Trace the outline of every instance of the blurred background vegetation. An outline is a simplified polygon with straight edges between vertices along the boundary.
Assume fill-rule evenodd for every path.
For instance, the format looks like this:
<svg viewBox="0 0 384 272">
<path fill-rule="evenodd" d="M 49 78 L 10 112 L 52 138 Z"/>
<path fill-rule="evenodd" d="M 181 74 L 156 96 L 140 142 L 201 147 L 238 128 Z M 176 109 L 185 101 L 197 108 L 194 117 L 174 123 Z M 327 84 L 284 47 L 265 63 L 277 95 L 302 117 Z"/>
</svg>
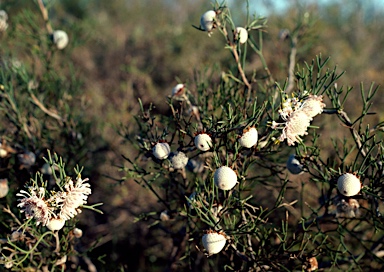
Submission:
<svg viewBox="0 0 384 272">
<path fill-rule="evenodd" d="M 173 86 L 180 81 L 193 86 L 196 71 L 224 69 L 230 65 L 231 56 L 223 47 L 223 38 L 216 32 L 209 38 L 206 33 L 195 30 L 192 25 L 198 26 L 201 14 L 212 7 L 210 1 L 196 0 L 173 1 L 169 0 L 59 0 L 50 2 L 49 17 L 54 28 L 64 30 L 69 34 L 70 43 L 63 51 L 57 52 L 52 65 L 59 67 L 57 77 L 62 79 L 62 89 L 73 90 L 69 97 L 60 94 L 61 99 L 72 100 L 74 120 L 87 127 L 81 147 L 85 152 L 79 154 L 72 150 L 75 162 L 83 165 L 92 185 L 93 193 L 89 199 L 90 203 L 103 202 L 103 216 L 85 210 L 80 218 L 80 225 L 84 231 L 83 243 L 84 249 L 92 247 L 92 251 L 88 254 L 100 271 L 163 271 L 171 268 L 169 257 L 172 251 L 172 240 L 159 225 L 150 229 L 144 222 L 134 222 L 142 212 L 152 211 L 158 215 L 163 211 L 148 192 L 131 180 L 119 182 L 122 177 L 118 171 L 124 160 L 122 156 L 132 157 L 136 152 L 129 142 L 125 142 L 119 134 L 120 125 L 129 126 L 131 130 L 135 129 L 133 117 L 139 110 L 138 97 L 147 105 L 152 102 L 158 112 L 167 114 L 166 96 L 170 94 Z M 378 1 L 348 0 L 322 1 L 271 1 L 251 0 L 252 10 L 258 15 L 268 16 L 268 27 L 264 36 L 264 55 L 275 80 L 282 85 L 288 76 L 288 60 L 291 44 L 280 35 L 284 29 L 292 31 L 299 20 L 308 20 L 307 28 L 301 30 L 296 61 L 302 67 L 305 61 L 310 62 L 319 54 L 331 57 L 331 65 L 337 65 L 340 71 L 346 71 L 340 82 L 356 89 L 349 102 L 349 108 L 360 107 L 360 97 L 359 86 L 362 81 L 367 88 L 372 81 L 382 85 L 384 70 L 384 8 Z M 17 58 L 38 78 L 45 74 L 44 64 L 31 57 L 28 37 L 17 36 L 17 29 L 0 35 L 1 57 L 10 56 Z M 43 35 L 44 24 L 36 4 L 29 0 L 2 0 L 0 6 L 9 16 L 9 28 L 24 26 L 28 28 L 29 19 L 37 21 L 42 29 L 29 28 L 31 35 Z M 228 1 L 239 26 L 245 23 L 245 8 L 244 1 Z M 383 119 L 384 114 L 380 107 L 384 101 L 384 96 L 379 96 L 372 109 L 378 113 L 372 117 L 377 121 Z M 248 69 L 260 71 L 263 67 L 257 57 L 249 56 Z M 278 2 L 290 3 L 283 10 Z M 328 131 L 321 131 L 325 135 L 337 136 Z M 61 155 L 67 150 L 55 150 Z M 69 147 L 72 143 L 68 142 L 62 146 Z M 353 112 L 347 112 L 352 117 L 356 117 Z"/>
</svg>

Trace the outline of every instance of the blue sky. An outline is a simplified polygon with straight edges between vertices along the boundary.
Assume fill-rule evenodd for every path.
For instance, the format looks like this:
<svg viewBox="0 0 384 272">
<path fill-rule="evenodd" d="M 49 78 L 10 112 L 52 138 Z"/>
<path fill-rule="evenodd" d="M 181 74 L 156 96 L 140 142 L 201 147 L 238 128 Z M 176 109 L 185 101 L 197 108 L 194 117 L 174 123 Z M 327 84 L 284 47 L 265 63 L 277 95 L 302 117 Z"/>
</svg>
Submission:
<svg viewBox="0 0 384 272">
<path fill-rule="evenodd" d="M 309 4 L 310 3 L 329 4 L 339 2 L 353 2 L 350 0 L 304 0 L 306 1 L 301 0 L 297 1 L 293 0 L 249 0 L 251 8 L 251 13 L 256 12 L 257 15 L 266 16 L 269 14 L 268 5 L 269 2 L 272 6 L 274 11 L 282 12 L 288 7 L 296 2 L 305 3 Z M 373 5 L 374 9 L 379 9 L 384 10 L 384 0 L 365 0 L 367 1 L 356 0 L 362 2 L 364 5 L 369 4 Z"/>
</svg>

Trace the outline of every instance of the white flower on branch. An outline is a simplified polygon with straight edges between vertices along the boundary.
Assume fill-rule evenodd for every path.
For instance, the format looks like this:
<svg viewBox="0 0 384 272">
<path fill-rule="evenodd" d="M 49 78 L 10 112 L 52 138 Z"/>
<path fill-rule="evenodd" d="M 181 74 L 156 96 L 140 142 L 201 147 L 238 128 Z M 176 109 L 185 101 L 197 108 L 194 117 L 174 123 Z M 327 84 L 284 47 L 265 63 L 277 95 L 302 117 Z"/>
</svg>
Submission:
<svg viewBox="0 0 384 272">
<path fill-rule="evenodd" d="M 21 212 L 25 212 L 26 217 L 27 219 L 34 218 L 36 219 L 36 225 L 42 224 L 43 226 L 47 225 L 47 224 L 52 217 L 53 213 L 53 209 L 46 204 L 48 203 L 44 200 L 45 190 L 43 187 L 36 188 L 34 187 L 29 187 L 29 192 L 22 190 L 16 195 L 24 198 L 18 200 L 21 202 L 17 206 L 21 208 Z"/>
<path fill-rule="evenodd" d="M 294 111 L 290 116 L 286 123 L 282 133 L 280 137 L 279 138 L 280 141 L 284 141 L 284 139 L 287 139 L 287 142 L 290 146 L 295 144 L 295 142 L 300 142 L 301 140 L 300 136 L 308 135 L 307 134 L 307 129 L 310 124 L 310 121 L 313 119 L 309 117 L 302 111 Z"/>
<path fill-rule="evenodd" d="M 82 180 L 79 175 L 75 183 L 71 180 L 64 186 L 66 193 L 61 195 L 62 201 L 61 211 L 60 212 L 59 217 L 65 220 L 72 218 L 81 212 L 78 208 L 83 205 L 86 204 L 88 196 L 91 194 L 90 184 L 84 182 L 90 180 L 87 178 Z"/>
<path fill-rule="evenodd" d="M 278 111 L 281 119 L 285 121 L 284 123 L 276 123 L 274 120 L 272 123 L 272 129 L 282 129 L 282 133 L 280 137 L 279 136 L 279 141 L 283 141 L 286 139 L 289 146 L 293 145 L 297 142 L 301 142 L 301 136 L 307 135 L 307 128 L 309 127 L 310 123 L 316 115 L 321 114 L 325 105 L 322 101 L 322 96 L 313 95 L 309 95 L 303 102 L 299 101 L 296 97 L 293 98 L 289 98 L 282 103 L 282 108 Z"/>
<path fill-rule="evenodd" d="M 27 219 L 34 218 L 36 219 L 36 225 L 42 224 L 43 226 L 47 226 L 51 229 L 52 222 L 59 220 L 64 226 L 65 221 L 75 216 L 82 211 L 78 208 L 86 203 L 88 198 L 91 193 L 90 184 L 85 182 L 89 179 L 81 179 L 80 174 L 74 183 L 69 177 L 64 185 L 64 190 L 57 192 L 52 190 L 51 195 L 48 199 L 45 199 L 46 188 L 34 186 L 28 187 L 28 191 L 22 190 L 16 195 L 22 197 L 18 206 L 22 212 L 25 212 Z M 57 227 L 53 228 L 57 230 Z"/>
<path fill-rule="evenodd" d="M 312 95 L 310 95 L 303 103 L 301 107 L 301 110 L 307 114 L 308 116 L 312 118 L 319 114 L 321 114 L 325 105 L 322 101 L 323 101 L 322 96 Z"/>
</svg>

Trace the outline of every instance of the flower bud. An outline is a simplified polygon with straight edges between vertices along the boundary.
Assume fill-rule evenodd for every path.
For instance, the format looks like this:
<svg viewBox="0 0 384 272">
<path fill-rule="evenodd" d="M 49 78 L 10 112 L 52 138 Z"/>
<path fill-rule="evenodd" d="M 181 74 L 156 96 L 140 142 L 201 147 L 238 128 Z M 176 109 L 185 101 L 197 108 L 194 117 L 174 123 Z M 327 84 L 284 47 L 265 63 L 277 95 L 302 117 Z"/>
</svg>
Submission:
<svg viewBox="0 0 384 272">
<path fill-rule="evenodd" d="M 3 198 L 7 195 L 9 191 L 8 180 L 6 179 L 0 179 L 0 198 Z"/>
<path fill-rule="evenodd" d="M 240 145 L 244 147 L 249 148 L 253 147 L 257 143 L 258 139 L 258 133 L 256 129 L 257 128 L 252 127 L 247 130 L 245 130 L 243 134 L 239 140 Z"/>
<path fill-rule="evenodd" d="M 226 237 L 222 234 L 214 231 L 210 231 L 202 237 L 202 242 L 204 247 L 208 253 L 210 255 L 219 253 L 224 247 L 226 243 Z"/>
<path fill-rule="evenodd" d="M 214 174 L 214 181 L 215 185 L 219 187 L 222 190 L 230 190 L 236 185 L 237 181 L 237 176 L 234 170 L 233 171 L 230 167 L 224 166 L 222 166 L 216 170 Z"/>
<path fill-rule="evenodd" d="M 28 168 L 34 165 L 36 161 L 36 156 L 33 152 L 29 151 L 24 151 L 26 152 L 17 155 L 17 157 L 22 167 L 27 168 Z"/>
<path fill-rule="evenodd" d="M 216 17 L 216 13 L 214 10 L 210 10 L 206 12 L 201 16 L 200 22 L 201 26 L 202 29 L 208 32 L 211 32 L 214 28 L 215 26 L 214 21 Z"/>
<path fill-rule="evenodd" d="M 208 151 L 212 146 L 212 139 L 208 134 L 204 133 L 199 133 L 201 134 L 196 135 L 194 139 L 194 143 L 197 148 L 202 151 Z"/>
<path fill-rule="evenodd" d="M 245 28 L 241 27 L 236 27 L 235 32 L 235 39 L 239 41 L 242 45 L 243 44 L 247 41 L 248 37 L 248 32 Z"/>
<path fill-rule="evenodd" d="M 290 173 L 295 175 L 302 174 L 303 172 L 303 166 L 300 162 L 296 157 L 294 154 L 291 154 L 288 159 L 287 164 L 287 168 Z"/>
<path fill-rule="evenodd" d="M 164 142 L 158 142 L 152 149 L 153 154 L 157 159 L 161 160 L 165 159 L 169 156 L 170 152 L 170 147 L 168 143 Z"/>
<path fill-rule="evenodd" d="M 345 173 L 338 178 L 337 184 L 339 192 L 345 196 L 352 196 L 357 195 L 360 191 L 361 187 L 361 183 L 358 177 L 353 174 L 349 173 Z"/>
<path fill-rule="evenodd" d="M 52 35 L 53 41 L 53 42 L 59 50 L 60 50 L 64 49 L 67 45 L 69 40 L 66 32 L 62 30 L 55 30 Z"/>
<path fill-rule="evenodd" d="M 3 147 L 1 143 L 0 144 L 0 158 L 4 158 L 8 155 L 8 151 L 4 148 Z"/>
<path fill-rule="evenodd" d="M 164 211 L 160 213 L 160 220 L 163 221 L 169 221 L 170 219 L 170 215 L 169 215 L 167 210 L 164 210 Z"/>
<path fill-rule="evenodd" d="M 7 24 L 8 17 L 7 13 L 3 10 L 0 10 L 0 32 L 4 32 L 8 27 L 8 22 Z"/>
<path fill-rule="evenodd" d="M 65 220 L 60 218 L 51 218 L 46 226 L 49 230 L 54 231 L 55 231 L 59 230 L 63 228 L 65 224 Z"/>
<path fill-rule="evenodd" d="M 77 238 L 81 238 L 83 234 L 83 231 L 82 230 L 78 228 L 74 228 L 73 231 L 74 236 Z"/>
<path fill-rule="evenodd" d="M 172 90 L 172 96 L 179 95 L 182 93 L 185 87 L 185 85 L 183 84 L 177 84 Z"/>
</svg>

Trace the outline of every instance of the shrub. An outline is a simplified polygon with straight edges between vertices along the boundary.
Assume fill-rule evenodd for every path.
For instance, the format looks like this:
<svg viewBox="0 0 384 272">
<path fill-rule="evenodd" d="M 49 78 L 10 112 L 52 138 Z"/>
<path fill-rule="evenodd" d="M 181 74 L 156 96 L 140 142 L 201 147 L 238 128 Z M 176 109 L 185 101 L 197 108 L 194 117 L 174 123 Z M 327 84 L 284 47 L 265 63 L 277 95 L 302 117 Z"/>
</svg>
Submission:
<svg viewBox="0 0 384 272">
<path fill-rule="evenodd" d="M 372 84 L 367 90 L 361 85 L 362 108 L 355 120 L 351 120 L 347 113 L 351 88 L 337 85 L 343 73 L 328 67 L 329 59 L 319 55 L 311 62 L 295 66 L 295 56 L 300 36 L 310 23 L 307 17 L 299 19 L 295 29 L 284 36 L 291 41 L 290 64 L 286 80 L 275 78 L 268 68 L 268 62 L 264 57 L 263 34 L 266 27 L 266 19 L 248 15 L 244 27 L 249 37 L 245 42 L 225 4 L 216 2 L 213 9 L 201 17 L 199 40 L 220 35 L 224 36 L 225 48 L 234 57 L 231 67 L 208 69 L 196 73 L 195 81 L 189 84 L 179 83 L 166 99 L 170 114 L 155 115 L 152 104 L 145 107 L 139 99 L 141 111 L 136 117 L 137 129 L 133 135 L 127 132 L 123 135 L 137 147 L 140 153 L 135 157 L 125 157 L 130 167 L 121 167 L 126 174 L 125 179 L 134 180 L 155 195 L 164 210 L 142 214 L 139 219 L 149 220 L 152 230 L 157 226 L 173 239 L 173 249 L 170 257 L 170 268 L 175 269 L 187 269 L 195 271 L 249 270 L 256 271 L 282 271 L 328 269 L 380 270 L 383 266 L 382 253 L 383 226 L 381 213 L 382 207 L 383 146 L 382 135 L 383 123 L 370 124 L 370 108 L 379 88 Z M 338 181 L 348 174 L 362 184 L 352 195 L 339 190 Z M 246 68 L 249 60 L 255 54 L 263 68 L 252 72 Z M 333 133 L 325 129 L 335 123 L 336 132 L 345 130 L 350 134 L 342 139 L 332 137 Z M 181 153 L 188 158 L 187 164 L 174 163 Z M 244 145 L 244 137 L 254 137 L 256 144 Z M 167 156 L 158 156 L 160 144 L 166 146 Z M 270 62 L 280 62 L 276 58 Z"/>
<path fill-rule="evenodd" d="M 0 263 L 3 271 L 4 267 L 13 271 L 62 271 L 83 266 L 81 262 L 86 261 L 89 271 L 96 269 L 85 254 L 88 249 L 79 248 L 83 231 L 77 227 L 78 220 L 76 217 L 84 207 L 99 212 L 96 208 L 99 204 L 87 206 L 88 197 L 92 191 L 87 177 L 90 170 L 84 170 L 79 165 L 86 164 L 85 155 L 89 152 L 91 140 L 90 123 L 84 119 L 80 101 L 80 83 L 71 65 L 62 54 L 68 42 L 67 32 L 53 30 L 49 20 L 47 10 L 42 0 L 37 0 L 35 10 L 27 8 L 17 14 L 12 14 L 10 23 L 2 10 L 0 29 L 1 41 L 0 57 L 0 110 L 2 114 L 0 132 L 0 148 L 1 208 L 0 215 L 2 226 L 0 249 L 1 255 Z M 67 174 L 68 169 L 75 169 L 71 174 Z"/>
</svg>

